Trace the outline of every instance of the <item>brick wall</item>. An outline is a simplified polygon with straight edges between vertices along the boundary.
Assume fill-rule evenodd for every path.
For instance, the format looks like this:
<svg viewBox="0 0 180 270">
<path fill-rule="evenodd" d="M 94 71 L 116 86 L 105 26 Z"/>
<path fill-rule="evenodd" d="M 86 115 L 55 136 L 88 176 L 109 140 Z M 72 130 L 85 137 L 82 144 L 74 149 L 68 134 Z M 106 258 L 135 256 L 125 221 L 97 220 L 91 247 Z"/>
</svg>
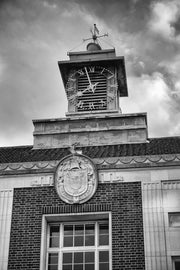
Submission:
<svg viewBox="0 0 180 270">
<path fill-rule="evenodd" d="M 141 183 L 127 183 L 99 184 L 98 188 L 93 198 L 86 203 L 80 206 L 74 205 L 70 206 L 59 199 L 54 187 L 39 187 L 15 189 L 14 194 L 10 244 L 8 269 L 11 270 L 39 270 L 40 264 L 41 227 L 42 217 L 43 213 L 61 213 L 98 211 L 111 210 L 112 212 L 112 260 L 113 270 L 117 270 L 136 269 L 140 270 L 145 269 L 143 230 L 142 210 L 141 187 Z"/>
</svg>

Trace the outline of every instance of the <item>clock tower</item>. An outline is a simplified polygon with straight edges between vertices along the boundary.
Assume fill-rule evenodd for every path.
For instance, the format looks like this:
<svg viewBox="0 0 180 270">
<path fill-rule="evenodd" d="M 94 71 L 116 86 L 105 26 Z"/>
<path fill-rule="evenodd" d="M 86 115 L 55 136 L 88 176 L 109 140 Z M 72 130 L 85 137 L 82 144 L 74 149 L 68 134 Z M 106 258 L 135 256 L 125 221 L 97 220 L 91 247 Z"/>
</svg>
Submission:
<svg viewBox="0 0 180 270">
<path fill-rule="evenodd" d="M 33 120 L 34 128 L 34 149 L 45 148 L 64 148 L 73 147 L 100 146 L 135 143 L 143 143 L 147 141 L 147 122 L 145 113 L 131 114 L 122 114 L 119 103 L 120 98 L 128 96 L 124 56 L 116 56 L 115 49 L 102 49 L 97 41 L 97 29 L 94 24 L 94 32 L 92 38 L 94 42 L 89 43 L 85 51 L 73 52 L 68 53 L 70 60 L 63 61 L 59 61 L 58 64 L 66 93 L 68 102 L 68 110 L 65 118 L 37 120 Z"/>
<path fill-rule="evenodd" d="M 115 53 L 115 49 L 102 50 L 98 43 L 88 43 L 86 51 L 69 53 L 69 61 L 59 61 L 58 63 L 65 89 L 68 101 L 68 111 L 66 115 L 70 115 L 74 116 L 91 114 L 118 113 L 120 112 L 119 101 L 119 97 L 123 97 L 128 95 L 126 77 L 124 57 L 117 57 Z"/>
</svg>

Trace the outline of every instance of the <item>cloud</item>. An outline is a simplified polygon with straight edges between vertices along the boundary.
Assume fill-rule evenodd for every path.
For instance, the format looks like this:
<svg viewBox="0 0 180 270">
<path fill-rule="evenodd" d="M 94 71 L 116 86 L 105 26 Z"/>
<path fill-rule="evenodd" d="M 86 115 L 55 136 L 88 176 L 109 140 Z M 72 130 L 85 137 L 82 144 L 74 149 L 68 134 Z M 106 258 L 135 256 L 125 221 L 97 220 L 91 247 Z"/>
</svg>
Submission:
<svg viewBox="0 0 180 270">
<path fill-rule="evenodd" d="M 169 106 L 170 98 L 167 93 L 168 93 L 168 87 L 165 83 L 162 74 L 155 71 L 151 76 L 149 75 L 143 75 L 140 77 L 132 77 L 128 80 L 129 88 L 129 98 L 121 99 L 123 113 L 130 113 L 128 112 L 134 113 L 147 112 L 147 115 L 149 127 L 149 133 L 152 134 L 158 133 L 159 136 L 162 136 L 167 133 L 167 126 L 169 126 L 169 122 L 170 118 L 168 107 Z M 136 89 L 134 92 L 134 85 Z"/>
<path fill-rule="evenodd" d="M 154 2 L 152 3 L 151 8 L 152 6 L 152 11 L 151 18 L 149 22 L 149 27 L 151 31 L 162 36 L 163 37 L 168 39 L 172 39 L 176 38 L 176 33 L 175 24 L 180 18 L 180 5 L 179 1 L 175 0 L 177 1 Z"/>
<path fill-rule="evenodd" d="M 180 52 L 179 39 L 180 21 L 179 17 L 180 11 L 178 0 L 167 1 L 147 0 L 126 0 L 122 1 L 116 0 L 68 0 L 40 0 L 36 1 L 26 0 L 8 0 L 0 2 L 0 34 L 1 38 L 0 55 L 0 115 L 1 135 L 0 142 L 7 144 L 27 144 L 25 140 L 32 144 L 32 119 L 45 118 L 54 118 L 63 117 L 68 108 L 64 89 L 58 68 L 57 61 L 67 59 L 66 52 L 72 49 L 79 50 L 84 50 L 86 46 L 81 39 L 91 36 L 89 30 L 95 22 L 101 34 L 108 32 L 110 37 L 101 41 L 103 48 L 115 46 L 118 55 L 124 55 L 126 63 L 129 98 L 120 99 L 124 113 L 148 111 L 149 136 L 165 136 L 180 131 L 178 121 L 180 114 L 180 81 L 179 77 L 180 71 Z M 13 133 L 13 138 L 8 135 Z M 110 43 L 109 45 L 103 41 Z"/>
<path fill-rule="evenodd" d="M 5 61 L 3 59 L 1 55 L 0 56 L 0 84 L 3 80 L 3 77 L 5 72 L 6 66 Z"/>
</svg>

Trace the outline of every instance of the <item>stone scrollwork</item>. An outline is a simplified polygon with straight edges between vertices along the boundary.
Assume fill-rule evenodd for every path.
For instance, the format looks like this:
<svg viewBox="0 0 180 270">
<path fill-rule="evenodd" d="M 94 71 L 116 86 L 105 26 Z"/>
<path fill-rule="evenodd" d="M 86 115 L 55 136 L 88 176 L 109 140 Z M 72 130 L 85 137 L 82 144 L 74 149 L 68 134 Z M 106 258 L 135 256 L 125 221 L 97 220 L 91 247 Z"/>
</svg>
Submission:
<svg viewBox="0 0 180 270">
<path fill-rule="evenodd" d="M 67 203 L 72 204 L 80 204 L 85 202 L 89 200 L 94 194 L 96 190 L 97 186 L 97 173 L 94 165 L 92 161 L 88 157 L 81 155 L 75 154 L 71 154 L 73 155 L 68 156 L 61 160 L 56 170 L 55 175 L 55 186 L 58 194 L 61 199 Z"/>
</svg>

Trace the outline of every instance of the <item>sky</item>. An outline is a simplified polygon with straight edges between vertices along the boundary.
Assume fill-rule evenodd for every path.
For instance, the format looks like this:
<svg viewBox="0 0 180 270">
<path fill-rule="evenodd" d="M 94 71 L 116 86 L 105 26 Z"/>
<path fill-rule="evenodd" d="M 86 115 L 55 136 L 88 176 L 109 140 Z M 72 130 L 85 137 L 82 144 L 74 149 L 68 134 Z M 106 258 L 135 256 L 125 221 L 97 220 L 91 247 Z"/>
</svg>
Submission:
<svg viewBox="0 0 180 270">
<path fill-rule="evenodd" d="M 67 101 L 57 62 L 61 60 L 68 60 L 67 52 L 85 50 L 87 43 L 83 42 L 83 38 L 91 37 L 90 30 L 95 22 L 101 34 L 108 33 L 108 37 L 100 39 L 100 43 L 103 49 L 108 49 L 115 47 L 117 56 L 125 56 L 128 90 L 129 96 L 120 99 L 120 105 L 123 113 L 134 113 L 147 112 L 148 130 L 148 138 L 180 135 L 180 0 L 174 0 L 67 0 L 0 0 L 0 146 L 6 146 L 29 145 L 33 144 L 33 128 L 32 119 L 45 119 L 65 117 L 67 110 Z"/>
</svg>

